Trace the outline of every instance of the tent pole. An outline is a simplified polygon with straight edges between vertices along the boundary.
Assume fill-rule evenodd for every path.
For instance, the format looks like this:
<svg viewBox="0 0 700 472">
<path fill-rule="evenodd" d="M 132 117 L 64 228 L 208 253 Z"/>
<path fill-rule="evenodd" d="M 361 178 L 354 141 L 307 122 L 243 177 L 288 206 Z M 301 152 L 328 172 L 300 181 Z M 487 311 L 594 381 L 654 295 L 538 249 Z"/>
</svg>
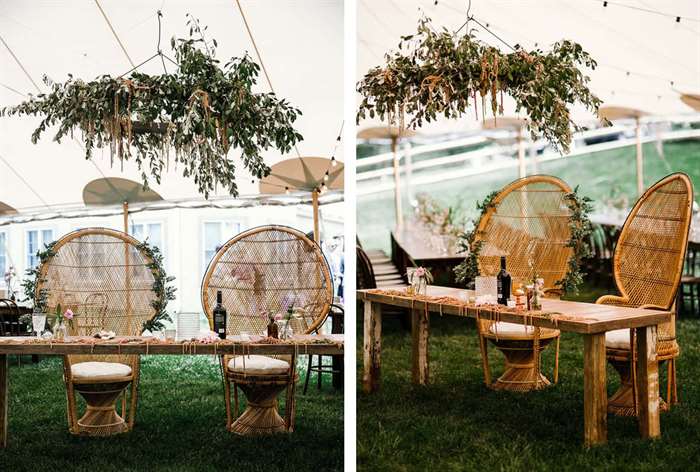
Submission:
<svg viewBox="0 0 700 472">
<path fill-rule="evenodd" d="M 638 196 L 642 195 L 644 191 L 643 170 L 643 155 L 641 133 L 640 119 L 636 116 L 636 161 L 637 183 Z"/>
<path fill-rule="evenodd" d="M 313 218 L 313 222 L 314 240 L 316 243 L 320 243 L 319 224 L 319 207 L 318 198 L 319 192 L 315 188 L 312 193 Z"/>
<path fill-rule="evenodd" d="M 128 234 L 129 233 L 128 228 L 128 202 L 124 201 L 123 204 L 123 224 L 124 232 Z"/>
<path fill-rule="evenodd" d="M 391 148 L 393 155 L 393 167 L 395 190 L 394 188 L 395 205 L 396 219 L 397 227 L 402 227 L 403 223 L 402 207 L 401 202 L 400 175 L 399 159 L 397 151 L 397 146 L 398 136 L 392 136 L 391 141 Z"/>
<path fill-rule="evenodd" d="M 525 155 L 524 143 L 523 136 L 523 128 L 519 126 L 518 131 L 517 139 L 518 143 L 518 154 L 519 174 L 519 178 L 522 178 L 526 176 Z"/>
</svg>

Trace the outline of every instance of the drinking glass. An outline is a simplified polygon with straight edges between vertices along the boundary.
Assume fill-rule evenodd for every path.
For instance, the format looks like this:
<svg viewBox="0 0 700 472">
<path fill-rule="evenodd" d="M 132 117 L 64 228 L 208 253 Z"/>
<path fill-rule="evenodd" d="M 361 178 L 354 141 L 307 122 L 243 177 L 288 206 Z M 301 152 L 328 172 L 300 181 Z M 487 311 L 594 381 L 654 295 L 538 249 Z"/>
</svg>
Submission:
<svg viewBox="0 0 700 472">
<path fill-rule="evenodd" d="M 42 334 L 46 324 L 46 313 L 41 313 L 36 312 L 32 314 L 32 320 L 33 330 L 37 333 L 37 337 L 40 338 Z"/>
</svg>

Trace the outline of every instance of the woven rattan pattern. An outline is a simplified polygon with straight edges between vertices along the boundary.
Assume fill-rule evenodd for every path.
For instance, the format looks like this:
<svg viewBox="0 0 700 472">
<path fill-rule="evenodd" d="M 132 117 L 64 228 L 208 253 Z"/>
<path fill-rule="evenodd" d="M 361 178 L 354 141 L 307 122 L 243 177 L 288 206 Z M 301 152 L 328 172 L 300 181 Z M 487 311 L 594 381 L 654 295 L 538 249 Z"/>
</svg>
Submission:
<svg viewBox="0 0 700 472">
<path fill-rule="evenodd" d="M 292 305 L 296 308 L 303 308 L 303 315 L 291 325 L 296 334 L 311 333 L 323 323 L 331 305 L 333 289 L 328 265 L 319 247 L 298 230 L 282 226 L 263 226 L 246 231 L 234 237 L 221 247 L 211 262 L 204 279 L 202 289 L 202 304 L 212 326 L 212 311 L 216 303 L 217 290 L 222 292 L 223 304 L 227 311 L 227 333 L 233 335 L 245 332 L 256 335 L 265 332 L 268 320 L 264 312 L 284 313 Z"/>
<path fill-rule="evenodd" d="M 521 284 L 530 284 L 534 273 L 545 279 L 545 288 L 553 288 L 556 282 L 566 275 L 568 261 L 572 253 L 572 249 L 566 246 L 570 239 L 569 218 L 571 213 L 564 198 L 571 190 L 566 183 L 554 177 L 537 175 L 520 179 L 506 186 L 493 201 L 494 206 L 487 211 L 482 218 L 477 229 L 476 241 L 484 241 L 479 256 L 480 275 L 495 276 L 500 269 L 500 258 L 503 254 L 507 259 L 507 270 L 511 275 L 514 288 Z"/>
</svg>

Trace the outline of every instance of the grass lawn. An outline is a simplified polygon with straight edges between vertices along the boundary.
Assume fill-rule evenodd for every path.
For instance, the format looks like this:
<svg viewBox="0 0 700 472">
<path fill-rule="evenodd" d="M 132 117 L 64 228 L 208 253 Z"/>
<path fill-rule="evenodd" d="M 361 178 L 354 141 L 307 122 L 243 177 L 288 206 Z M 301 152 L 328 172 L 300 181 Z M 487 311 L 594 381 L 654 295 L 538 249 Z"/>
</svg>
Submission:
<svg viewBox="0 0 700 472">
<path fill-rule="evenodd" d="M 564 334 L 561 341 L 560 384 L 546 390 L 524 394 L 491 391 L 484 386 L 477 339 L 473 321 L 435 315 L 431 316 L 430 360 L 430 386 L 412 386 L 410 364 L 411 344 L 410 333 L 402 330 L 396 319 L 385 319 L 382 343 L 382 383 L 380 392 L 370 395 L 363 394 L 359 385 L 357 432 L 358 470 L 499 470 L 503 471 L 542 470 L 696 470 L 700 454 L 700 320 L 684 320 L 678 322 L 678 337 L 682 352 L 678 362 L 679 393 L 681 404 L 661 416 L 662 439 L 655 441 L 640 440 L 635 419 L 608 416 L 609 440 L 607 445 L 587 450 L 583 447 L 583 338 L 574 334 Z M 489 351 L 493 375 L 502 372 L 502 355 L 492 347 Z M 554 350 L 550 347 L 544 356 L 543 369 L 551 380 Z M 613 369 L 608 367 L 609 393 L 620 383 Z M 361 372 L 361 329 L 358 333 L 358 372 Z M 664 393 L 666 376 L 664 369 L 661 378 Z"/>
<path fill-rule="evenodd" d="M 65 391 L 62 379 L 62 364 L 60 358 L 45 358 L 38 364 L 32 365 L 26 356 L 20 368 L 11 356 L 10 387 L 9 447 L 0 451 L 0 471 L 86 471 L 101 472 L 121 470 L 139 471 L 288 470 L 343 470 L 343 393 L 333 391 L 330 386 L 330 376 L 326 375 L 324 389 L 319 393 L 312 382 L 307 395 L 301 393 L 301 382 L 297 387 L 296 431 L 292 434 L 261 438 L 242 438 L 226 432 L 222 385 L 218 364 L 212 356 L 142 356 L 139 406 L 135 428 L 131 433 L 107 438 L 72 437 L 67 431 Z M 305 379 L 305 372 L 300 372 L 301 379 Z"/>
</svg>

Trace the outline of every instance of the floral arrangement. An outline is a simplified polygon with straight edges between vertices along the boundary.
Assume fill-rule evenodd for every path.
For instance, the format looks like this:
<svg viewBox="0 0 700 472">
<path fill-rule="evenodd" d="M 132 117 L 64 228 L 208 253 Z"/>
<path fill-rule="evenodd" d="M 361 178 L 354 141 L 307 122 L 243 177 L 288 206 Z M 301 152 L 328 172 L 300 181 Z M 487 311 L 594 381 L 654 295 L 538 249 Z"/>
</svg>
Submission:
<svg viewBox="0 0 700 472">
<path fill-rule="evenodd" d="M 467 219 L 463 216 L 460 205 L 444 207 L 437 201 L 425 193 L 417 195 L 416 214 L 418 221 L 435 233 L 440 235 L 459 236 L 463 231 Z"/>
<path fill-rule="evenodd" d="M 427 291 L 427 286 L 433 283 L 433 276 L 429 269 L 419 266 L 414 271 L 407 273 L 409 284 L 409 292 L 416 295 L 423 294 Z"/>
<path fill-rule="evenodd" d="M 507 93 L 515 102 L 516 113 L 523 109 L 528 115 L 527 125 L 534 139 L 541 135 L 555 148 L 567 152 L 572 138 L 572 123 L 569 106 L 578 103 L 596 113 L 602 101 L 588 89 L 590 78 L 583 72 L 583 68 L 595 69 L 597 63 L 578 43 L 567 40 L 556 42 L 547 53 L 539 48 L 527 52 L 517 44 L 510 53 L 503 53 L 497 48 L 479 41 L 466 23 L 463 33 L 450 31 L 445 28 L 434 28 L 430 18 L 423 17 L 419 22 L 416 33 L 402 37 L 396 50 L 385 55 L 385 64 L 370 69 L 356 86 L 362 98 L 357 114 L 357 121 L 367 118 L 388 119 L 390 124 L 398 122 L 400 127 L 417 128 L 436 119 L 441 115 L 448 119 L 460 118 L 473 104 L 475 115 L 479 118 L 479 97 L 481 102 L 481 120 L 485 119 L 485 109 L 490 108 L 495 120 L 498 114 L 503 114 L 503 96 Z"/>
<path fill-rule="evenodd" d="M 71 309 L 67 309 L 63 311 L 60 303 L 56 305 L 54 316 L 55 320 L 55 324 L 54 326 L 58 327 L 62 326 L 66 324 L 73 330 L 73 324 L 74 314 Z"/>
<path fill-rule="evenodd" d="M 292 125 L 302 113 L 274 93 L 256 92 L 260 66 L 247 55 L 232 58 L 222 66 L 216 55 L 217 40 L 207 41 L 198 21 L 188 15 L 189 39 L 171 39 L 171 45 L 178 67 L 174 72 L 152 75 L 131 71 L 119 77 L 103 75 L 88 83 L 69 74 L 66 83 L 55 83 L 44 76 L 44 81 L 51 90 L 46 94 L 39 94 L 18 105 L 0 109 L 0 116 L 41 116 L 42 120 L 30 138 L 34 144 L 48 128 L 56 128 L 55 141 L 81 133 L 87 159 L 91 159 L 95 148 L 109 148 L 113 160 L 126 161 L 133 159 L 141 172 L 144 187 L 148 186 L 149 178 L 160 183 L 162 173 L 170 168 L 171 152 L 175 166 L 181 166 L 183 177 L 191 177 L 205 198 L 218 187 L 225 187 L 231 195 L 237 196 L 236 163 L 229 155 L 233 151 L 251 175 L 260 179 L 270 174 L 262 154 L 271 147 L 282 153 L 288 152 L 303 138 Z"/>
</svg>

